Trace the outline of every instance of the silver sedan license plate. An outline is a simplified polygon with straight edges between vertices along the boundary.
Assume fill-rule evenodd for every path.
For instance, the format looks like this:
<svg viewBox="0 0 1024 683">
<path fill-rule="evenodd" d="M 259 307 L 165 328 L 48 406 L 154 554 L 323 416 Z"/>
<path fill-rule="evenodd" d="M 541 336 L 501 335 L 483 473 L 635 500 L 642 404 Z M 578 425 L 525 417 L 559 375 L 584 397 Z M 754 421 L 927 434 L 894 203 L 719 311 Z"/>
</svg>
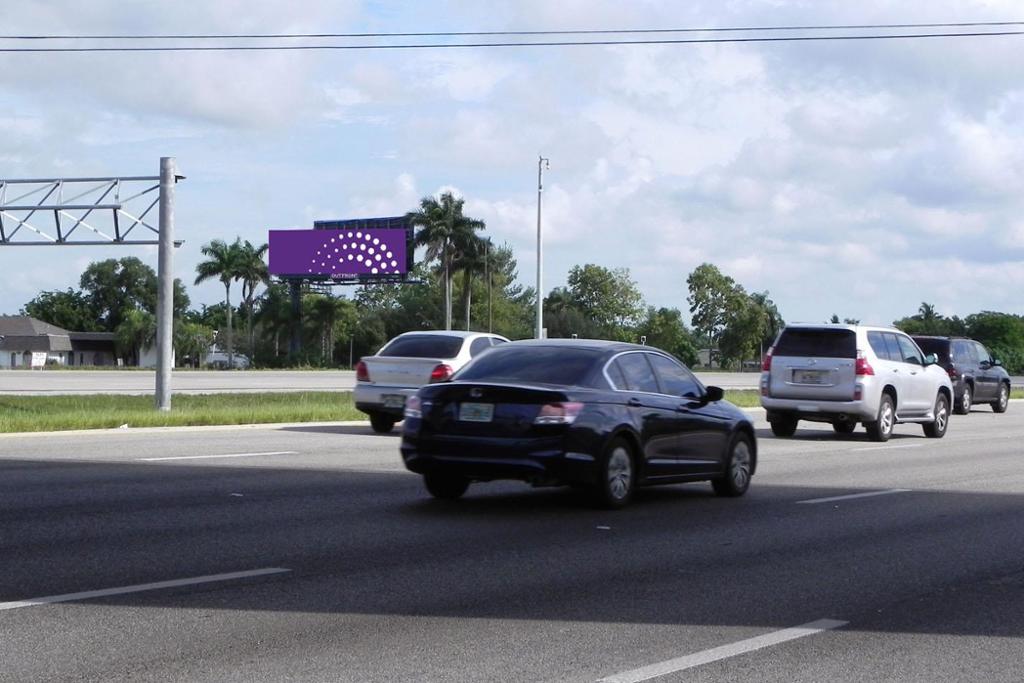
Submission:
<svg viewBox="0 0 1024 683">
<path fill-rule="evenodd" d="M 459 410 L 459 420 L 470 422 L 492 422 L 494 411 L 494 404 L 486 403 L 461 403 Z"/>
<path fill-rule="evenodd" d="M 383 406 L 387 408 L 404 408 L 406 398 L 405 395 L 399 394 L 384 394 L 382 397 Z"/>
</svg>

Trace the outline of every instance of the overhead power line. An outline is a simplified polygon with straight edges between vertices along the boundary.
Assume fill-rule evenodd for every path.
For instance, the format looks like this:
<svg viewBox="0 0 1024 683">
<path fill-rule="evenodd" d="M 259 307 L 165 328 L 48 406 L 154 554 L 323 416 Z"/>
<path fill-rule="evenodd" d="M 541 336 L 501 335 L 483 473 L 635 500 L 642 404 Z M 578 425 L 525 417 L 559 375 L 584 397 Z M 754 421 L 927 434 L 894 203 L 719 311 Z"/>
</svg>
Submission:
<svg viewBox="0 0 1024 683">
<path fill-rule="evenodd" d="M 329 32 L 301 33 L 168 34 L 110 34 L 0 35 L 1 40 L 148 40 L 273 39 L 382 38 L 499 36 L 603 35 L 625 35 L 648 34 L 748 32 L 798 31 L 813 30 L 857 30 L 967 28 L 1021 26 L 1024 21 L 999 21 L 993 22 L 901 23 L 887 24 L 795 25 L 756 27 L 711 27 L 624 29 L 579 29 L 557 30 L 404 32 L 333 33 Z"/>
<path fill-rule="evenodd" d="M 990 37 L 1024 35 L 1024 30 L 1017 31 L 920 33 L 898 34 L 867 34 L 725 38 L 683 39 L 597 40 L 570 41 L 489 42 L 437 43 L 398 43 L 373 45 L 333 44 L 301 45 L 195 45 L 175 46 L 71 47 L 9 48 L 0 47 L 0 53 L 116 53 L 139 52 L 215 52 L 256 51 L 331 51 L 470 48 L 488 48 L 642 45 L 808 42 L 874 40 L 895 40 L 935 38 Z"/>
</svg>

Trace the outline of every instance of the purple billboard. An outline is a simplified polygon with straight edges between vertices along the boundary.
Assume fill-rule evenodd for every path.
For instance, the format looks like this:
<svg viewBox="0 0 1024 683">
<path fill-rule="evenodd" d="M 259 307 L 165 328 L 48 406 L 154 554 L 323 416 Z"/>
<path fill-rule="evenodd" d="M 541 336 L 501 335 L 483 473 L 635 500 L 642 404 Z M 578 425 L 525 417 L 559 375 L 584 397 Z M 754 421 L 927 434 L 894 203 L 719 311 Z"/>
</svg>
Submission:
<svg viewBox="0 0 1024 683">
<path fill-rule="evenodd" d="M 407 248 L 408 230 L 401 228 L 351 228 L 337 229 L 287 230 L 269 230 L 269 271 L 271 275 L 301 277 L 321 277 L 369 279 L 386 276 L 404 276 L 408 273 Z"/>
</svg>

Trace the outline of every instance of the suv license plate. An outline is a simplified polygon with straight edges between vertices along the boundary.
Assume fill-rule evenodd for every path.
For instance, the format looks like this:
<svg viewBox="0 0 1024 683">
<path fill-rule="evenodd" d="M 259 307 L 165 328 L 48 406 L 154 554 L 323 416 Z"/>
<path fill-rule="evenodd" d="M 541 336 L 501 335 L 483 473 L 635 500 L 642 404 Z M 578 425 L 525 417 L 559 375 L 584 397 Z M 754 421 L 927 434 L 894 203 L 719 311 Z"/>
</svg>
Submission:
<svg viewBox="0 0 1024 683">
<path fill-rule="evenodd" d="M 406 396 L 405 395 L 399 394 L 384 394 L 382 397 L 383 406 L 387 408 L 404 408 Z"/>
<path fill-rule="evenodd" d="M 494 404 L 484 403 L 461 403 L 459 411 L 459 420 L 470 422 L 491 422 L 493 418 L 494 408 Z"/>
<path fill-rule="evenodd" d="M 794 372 L 794 382 L 800 384 L 808 384 L 821 385 L 827 382 L 828 375 L 827 371 L 813 370 L 798 370 Z"/>
</svg>

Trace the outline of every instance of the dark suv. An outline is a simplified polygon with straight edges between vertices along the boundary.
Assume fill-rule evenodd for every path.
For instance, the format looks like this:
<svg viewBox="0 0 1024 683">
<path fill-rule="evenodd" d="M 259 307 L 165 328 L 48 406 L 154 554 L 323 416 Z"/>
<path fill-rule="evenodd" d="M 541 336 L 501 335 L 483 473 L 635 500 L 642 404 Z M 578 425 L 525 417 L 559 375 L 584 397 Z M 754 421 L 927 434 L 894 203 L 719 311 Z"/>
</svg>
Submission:
<svg viewBox="0 0 1024 683">
<path fill-rule="evenodd" d="M 1007 409 L 1011 386 L 1008 373 L 981 343 L 970 339 L 932 336 L 913 336 L 914 340 L 926 354 L 936 354 L 939 363 L 947 372 L 954 386 L 954 409 L 959 414 L 967 414 L 975 403 L 989 403 L 995 413 L 1003 413 Z"/>
</svg>

